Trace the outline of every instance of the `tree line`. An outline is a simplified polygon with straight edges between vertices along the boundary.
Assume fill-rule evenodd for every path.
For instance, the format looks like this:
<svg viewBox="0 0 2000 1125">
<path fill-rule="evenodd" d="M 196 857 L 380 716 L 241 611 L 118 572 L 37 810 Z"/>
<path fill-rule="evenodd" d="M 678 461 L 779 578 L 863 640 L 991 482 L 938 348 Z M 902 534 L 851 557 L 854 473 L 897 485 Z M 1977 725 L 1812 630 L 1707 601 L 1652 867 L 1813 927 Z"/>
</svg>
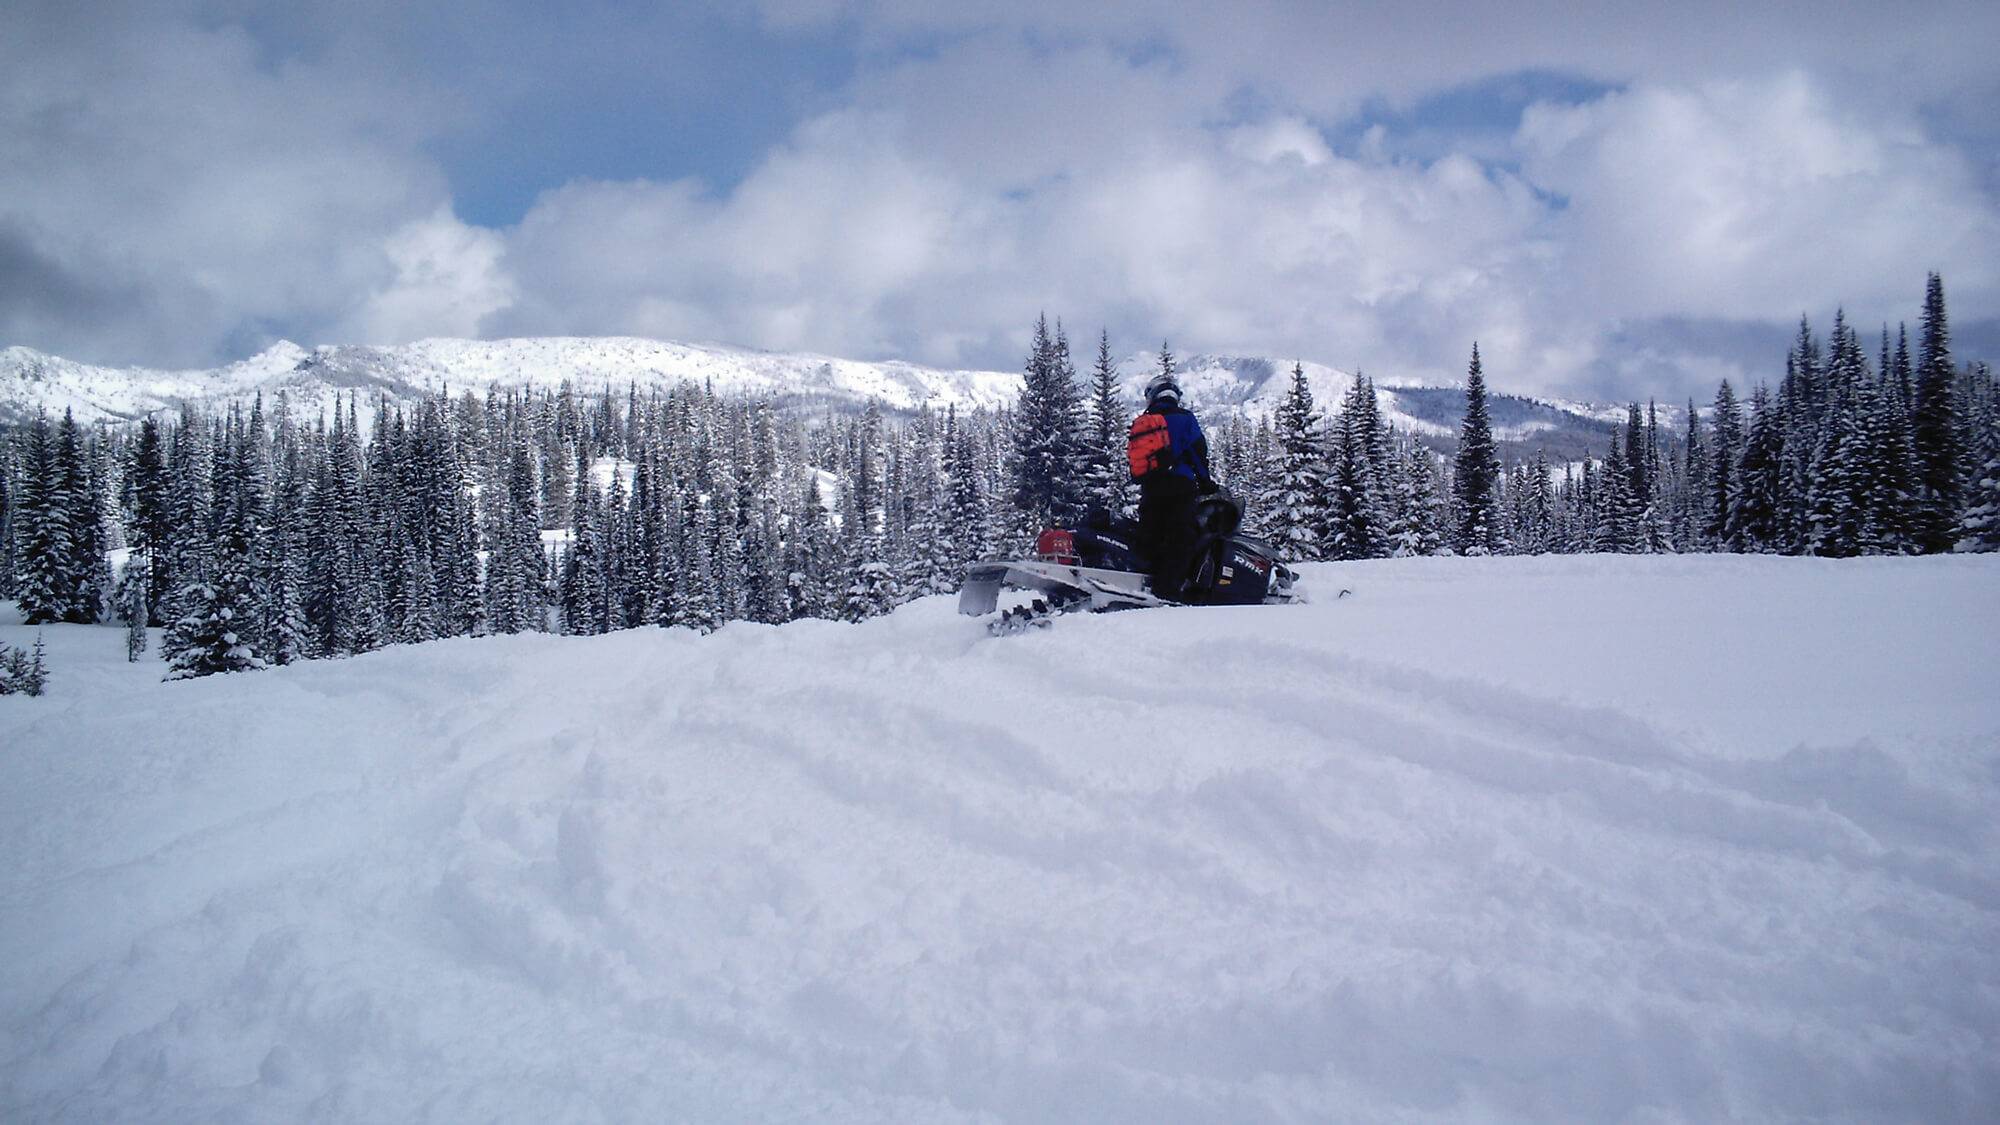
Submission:
<svg viewBox="0 0 2000 1125">
<path fill-rule="evenodd" d="M 1131 504 L 1122 448 L 1132 412 L 1103 331 L 1088 374 L 1079 375 L 1063 325 L 1035 322 L 1021 396 L 1009 409 L 888 414 L 879 406 L 815 421 L 688 383 L 671 389 L 442 392 L 408 405 L 347 395 L 307 421 L 285 399 L 92 427 L 42 414 L 0 444 L 0 595 L 16 598 L 29 623 L 123 621 L 134 660 L 160 625 L 170 678 L 243 670 L 454 636 L 542 631 L 590 634 L 646 625 L 712 630 L 728 620 L 865 619 L 919 595 L 953 591 L 968 562 L 1024 549 L 1036 530 Z M 1222 419 L 1209 433 L 1216 477 L 1246 500 L 1254 526 L 1299 560 L 1564 551 L 1766 551 L 1831 555 L 1993 549 L 2000 540 L 2000 400 L 1985 365 L 1953 366 L 1940 279 L 1931 277 L 1914 357 L 1902 332 L 1873 365 L 1841 316 L 1824 346 L 1803 321 L 1778 390 L 1753 389 L 1747 414 L 1726 382 L 1705 417 L 1691 402 L 1678 429 L 1634 403 L 1602 458 L 1553 467 L 1544 455 L 1503 467 L 1486 412 L 1484 370 L 1474 346 L 1457 455 L 1445 459 L 1387 422 L 1371 381 L 1359 376 L 1331 414 L 1316 403 L 1301 366 L 1270 417 Z M 1155 362 L 1169 372 L 1178 362 L 1164 343 Z"/>
<path fill-rule="evenodd" d="M 1776 390 L 1759 383 L 1745 405 L 1725 379 L 1706 412 L 1690 400 L 1678 426 L 1662 426 L 1658 404 L 1630 402 L 1602 457 L 1553 467 L 1544 453 L 1503 467 L 1489 420 L 1481 358 L 1475 344 L 1465 380 L 1466 408 L 1454 457 L 1436 458 L 1416 439 L 1384 425 L 1370 381 L 1360 376 L 1331 418 L 1319 409 L 1301 368 L 1294 368 L 1291 388 L 1267 425 L 1260 422 L 1243 453 L 1242 422 L 1232 422 L 1224 444 L 1240 451 L 1226 459 L 1263 502 L 1263 526 L 1272 539 L 1301 559 L 1356 559 L 1415 554 L 1733 552 L 1844 556 L 2000 549 L 2000 391 L 1986 363 L 1954 364 L 1941 279 L 1929 276 L 1914 356 L 1907 331 L 1883 328 L 1875 361 L 1840 312 L 1824 342 L 1803 317 Z"/>
</svg>

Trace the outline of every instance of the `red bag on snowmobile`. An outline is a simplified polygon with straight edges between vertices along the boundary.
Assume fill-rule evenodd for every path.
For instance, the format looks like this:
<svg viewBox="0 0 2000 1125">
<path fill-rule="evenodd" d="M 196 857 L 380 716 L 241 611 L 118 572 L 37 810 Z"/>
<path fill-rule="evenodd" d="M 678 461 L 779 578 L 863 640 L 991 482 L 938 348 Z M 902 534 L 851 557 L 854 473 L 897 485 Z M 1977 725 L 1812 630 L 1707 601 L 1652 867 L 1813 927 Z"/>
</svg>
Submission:
<svg viewBox="0 0 2000 1125">
<path fill-rule="evenodd" d="M 1162 414 L 1147 412 L 1137 416 L 1132 423 L 1128 438 L 1128 467 L 1132 480 L 1137 481 L 1155 471 L 1170 467 L 1173 459 L 1172 444 L 1166 417 Z"/>
<path fill-rule="evenodd" d="M 1035 554 L 1038 560 L 1073 566 L 1080 562 L 1072 531 L 1064 529 L 1050 528 L 1040 532 L 1036 543 Z"/>
</svg>

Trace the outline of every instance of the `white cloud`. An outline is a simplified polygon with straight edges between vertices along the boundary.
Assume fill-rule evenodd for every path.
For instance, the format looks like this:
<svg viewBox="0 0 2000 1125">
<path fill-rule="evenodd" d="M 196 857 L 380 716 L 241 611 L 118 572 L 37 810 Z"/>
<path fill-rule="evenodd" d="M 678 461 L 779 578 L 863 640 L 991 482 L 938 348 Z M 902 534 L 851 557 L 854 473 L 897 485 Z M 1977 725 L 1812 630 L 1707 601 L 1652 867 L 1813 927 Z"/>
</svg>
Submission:
<svg viewBox="0 0 2000 1125">
<path fill-rule="evenodd" d="M 427 111 L 423 99 L 408 91 L 359 86 L 336 68 L 268 67 L 247 35 L 227 28 L 206 31 L 148 8 L 121 9 L 119 16 L 32 7 L 21 16 L 30 34 L 0 36 L 0 152 L 0 225 L 17 231 L 45 272 L 79 275 L 120 295 L 88 318 L 51 318 L 23 328 L 26 342 L 97 360 L 158 363 L 205 362 L 254 349 L 266 334 L 330 329 L 394 274 L 383 248 L 391 234 L 449 198 L 442 175 L 413 145 Z"/>
<path fill-rule="evenodd" d="M 1320 165 L 1332 158 L 1332 152 L 1321 133 L 1307 121 L 1297 117 L 1282 117 L 1270 121 L 1239 127 L 1230 133 L 1229 146 L 1233 153 L 1246 159 L 1266 163 L 1292 158 L 1306 165 Z"/>
<path fill-rule="evenodd" d="M 1929 140 L 1908 121 L 1865 117 L 1838 106 L 1807 77 L 1794 73 L 1755 82 L 1712 83 L 1693 87 L 1644 86 L 1579 107 L 1535 106 L 1524 117 L 1519 138 L 1528 178 L 1570 201 L 1550 225 L 1565 248 L 1566 276 L 1600 319 L 1676 315 L 1784 320 L 1836 300 L 1882 313 L 1909 305 L 1927 269 L 1944 270 L 1959 294 L 1987 303 L 1996 295 L 1992 250 L 2000 245 L 2000 220 L 1963 155 Z"/>
<path fill-rule="evenodd" d="M 1119 346 L 1260 350 L 1362 367 L 1382 376 L 1455 377 L 1475 337 L 1503 385 L 1538 390 L 1673 366 L 1705 379 L 1731 361 L 1675 341 L 1620 354 L 1652 321 L 1715 318 L 1786 320 L 1845 301 L 1857 320 L 1910 316 L 1926 269 L 1944 270 L 1957 308 L 1992 309 L 2000 215 L 1979 160 L 1926 127 L 1926 99 L 1990 106 L 1994 84 L 1979 46 L 2000 9 L 1942 7 L 1926 18 L 1875 8 L 1831 8 L 1812 21 L 1743 6 L 1466 9 L 1422 19 L 1378 6 L 1253 4 L 1177 9 L 1124 5 L 809 3 L 766 6 L 781 35 L 849 35 L 860 44 L 851 81 L 799 102 L 814 107 L 737 182 L 578 179 L 542 194 L 517 225 L 494 231 L 464 224 L 427 146 L 469 112 L 435 75 L 370 64 L 365 33 L 319 55 L 268 53 L 244 33 L 155 12 L 80 20 L 45 5 L 0 61 L 0 280 L 30 279 L 42 297 L 9 305 L 0 290 L 0 331 L 85 358 L 178 363 L 249 351 L 264 333 L 383 341 L 443 333 L 630 333 L 1012 367 L 1038 310 L 1066 316 L 1075 337 L 1109 326 Z M 1546 104 L 1436 160 L 1410 160 L 1392 124 L 1336 146 L 1356 105 L 1408 105 L 1453 84 L 1536 66 L 1621 84 L 1590 104 Z M 519 88 L 589 61 L 587 49 L 518 50 L 498 18 L 483 20 L 475 57 L 520 59 Z M 417 42 L 395 58 L 413 63 L 452 52 Z"/>
<path fill-rule="evenodd" d="M 501 321 L 516 330 L 638 331 L 726 338 L 761 346 L 910 354 L 938 362 L 991 361 L 996 344 L 1008 353 L 1037 309 L 1069 316 L 1078 336 L 1106 323 L 1133 344 L 1167 334 L 1202 346 L 1285 350 L 1383 368 L 1456 356 L 1487 309 L 1512 306 L 1511 287 L 1529 282 L 1540 261 L 1527 239 L 1541 211 L 1527 187 L 1458 159 L 1425 166 L 1338 159 L 1299 128 L 1271 130 L 1283 144 L 1245 144 L 1242 130 L 1164 130 L 1022 189 L 1013 175 L 985 180 L 911 143 L 928 128 L 901 115 L 842 112 L 812 122 L 725 199 L 708 199 L 691 184 L 576 184 L 545 197 L 512 236 L 508 265 L 523 290 L 523 302 Z"/>
<path fill-rule="evenodd" d="M 400 342 L 426 336 L 479 336 L 487 316 L 514 303 L 516 286 L 500 267 L 505 243 L 497 232 L 463 224 L 444 206 L 432 214 L 407 224 L 390 235 L 381 248 L 396 272 L 388 286 L 370 295 L 339 337 L 354 342 Z"/>
<path fill-rule="evenodd" d="M 1846 112 L 1800 75 L 1684 86 L 1645 85 L 1581 106 L 1536 106 L 1507 146 L 1524 168 L 1518 176 L 1457 155 L 1426 163 L 1392 159 L 1380 142 L 1337 156 L 1311 121 L 1289 113 L 1205 126 L 1167 70 L 1082 49 L 1039 53 L 1013 69 L 1009 53 L 963 49 L 984 61 L 961 67 L 953 51 L 865 85 L 860 107 L 810 120 L 732 193 L 713 198 L 692 184 L 578 184 L 547 196 L 511 238 L 510 263 L 525 297 L 505 322 L 521 330 L 635 331 L 720 338 L 758 345 L 1008 365 L 1036 311 L 1066 315 L 1078 337 L 1107 324 L 1124 348 L 1170 336 L 1185 346 L 1305 355 L 1394 377 L 1454 377 L 1475 337 L 1506 384 L 1524 389 L 1575 387 L 1633 367 L 1609 341 L 1659 318 L 1787 319 L 1842 301 L 1871 315 L 1905 315 L 1927 268 L 1945 268 L 1962 298 L 1991 301 L 1995 212 L 1963 158 L 1896 116 Z M 1065 84 L 1092 108 L 1064 117 L 1046 90 Z M 1705 382 L 1729 359 L 1690 353 L 1684 374 Z"/>
</svg>

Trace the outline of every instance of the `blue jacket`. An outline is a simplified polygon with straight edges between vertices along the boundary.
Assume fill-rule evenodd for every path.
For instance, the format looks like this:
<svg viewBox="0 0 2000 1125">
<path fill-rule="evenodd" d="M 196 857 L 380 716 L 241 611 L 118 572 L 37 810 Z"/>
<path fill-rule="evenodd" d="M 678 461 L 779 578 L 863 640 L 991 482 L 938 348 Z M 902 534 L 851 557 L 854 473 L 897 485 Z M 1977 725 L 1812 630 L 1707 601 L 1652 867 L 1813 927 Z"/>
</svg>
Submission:
<svg viewBox="0 0 2000 1125">
<path fill-rule="evenodd" d="M 1167 471 L 1196 482 L 1208 482 L 1211 478 L 1205 437 L 1196 415 L 1177 405 L 1167 404 L 1148 408 L 1146 412 L 1164 415 L 1167 422 L 1169 439 L 1171 443 L 1173 459 Z"/>
</svg>

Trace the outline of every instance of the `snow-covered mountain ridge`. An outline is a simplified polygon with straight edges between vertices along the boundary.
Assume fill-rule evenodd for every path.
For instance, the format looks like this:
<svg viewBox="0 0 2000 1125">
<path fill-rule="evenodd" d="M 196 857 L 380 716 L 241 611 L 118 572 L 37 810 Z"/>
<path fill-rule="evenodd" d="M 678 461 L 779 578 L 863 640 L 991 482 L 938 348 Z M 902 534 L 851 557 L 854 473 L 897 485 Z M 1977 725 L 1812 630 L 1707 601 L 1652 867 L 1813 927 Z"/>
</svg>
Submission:
<svg viewBox="0 0 2000 1125">
<path fill-rule="evenodd" d="M 1022 385 L 1019 372 L 934 368 L 901 361 L 870 361 L 628 337 L 532 337 L 496 340 L 427 339 L 396 346 L 328 345 L 307 348 L 284 340 L 247 359 L 212 369 L 172 370 L 94 366 L 18 346 L 0 349 L 0 424 L 22 421 L 38 409 L 74 411 L 81 422 L 125 422 L 185 404 L 215 406 L 284 392 L 294 409 L 306 415 L 331 407 L 336 394 L 406 401 L 441 390 L 554 389 L 567 382 L 582 394 L 703 383 L 725 393 L 762 396 L 786 408 L 820 411 L 854 410 L 875 399 L 891 410 L 998 407 L 1011 403 Z M 1191 403 L 1206 416 L 1264 415 L 1275 409 L 1289 388 L 1292 361 L 1267 357 L 1191 354 L 1176 361 Z M 1495 393 L 1496 437 L 1520 443 L 1545 435 L 1600 433 L 1608 427 L 1604 408 Z M 1392 425 L 1446 443 L 1455 436 L 1463 394 L 1450 385 L 1378 384 L 1379 402 Z M 1350 390 L 1355 375 L 1323 364 L 1302 362 L 1318 403 L 1329 410 Z M 1142 351 L 1118 363 L 1125 399 L 1136 404 L 1157 360 Z"/>
<path fill-rule="evenodd" d="M 285 340 L 248 359 L 216 369 L 172 371 L 91 366 L 17 346 L 0 351 L 0 421 L 21 418 L 38 408 L 74 410 L 81 421 L 125 421 L 185 403 L 211 405 L 284 390 L 296 408 L 311 411 L 316 403 L 330 406 L 335 393 L 405 400 L 443 390 L 554 389 L 567 382 L 581 392 L 674 386 L 684 382 L 705 383 L 723 392 L 766 396 L 789 405 L 841 407 L 878 399 L 893 410 L 914 409 L 925 402 L 966 408 L 1003 405 L 1016 395 L 1021 376 L 1009 373 L 934 369 L 897 361 L 862 362 L 804 353 L 790 354 L 622 337 L 537 337 L 497 340 L 426 339 L 398 346 L 330 345 L 307 349 Z"/>
</svg>

